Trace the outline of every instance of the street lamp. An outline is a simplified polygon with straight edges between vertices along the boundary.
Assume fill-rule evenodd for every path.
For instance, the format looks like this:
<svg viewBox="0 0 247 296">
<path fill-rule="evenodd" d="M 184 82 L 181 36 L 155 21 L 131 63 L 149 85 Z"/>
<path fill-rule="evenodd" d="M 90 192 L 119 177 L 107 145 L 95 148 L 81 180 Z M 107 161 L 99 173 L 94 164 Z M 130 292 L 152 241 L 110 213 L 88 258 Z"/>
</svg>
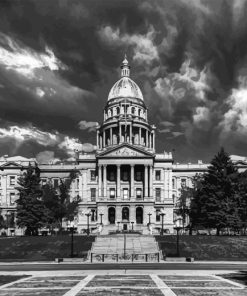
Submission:
<svg viewBox="0 0 247 296">
<path fill-rule="evenodd" d="M 101 225 L 103 225 L 102 220 L 102 216 L 105 214 L 101 213 L 99 214 L 100 216 L 100 221 Z"/>
<path fill-rule="evenodd" d="M 87 234 L 89 237 L 89 231 L 90 233 L 89 228 L 89 218 L 91 215 L 91 214 L 89 211 L 87 214 L 86 212 L 87 220 Z"/>
<path fill-rule="evenodd" d="M 182 228 L 181 225 L 181 221 L 182 219 L 180 218 L 175 221 L 175 226 L 174 228 L 177 232 L 177 247 L 176 245 L 177 249 L 177 256 L 180 257 L 179 241 L 179 232 Z"/>
<path fill-rule="evenodd" d="M 152 213 L 150 213 L 148 214 L 149 218 L 149 226 L 151 223 L 151 219 L 150 219 L 152 215 Z"/>
<path fill-rule="evenodd" d="M 70 221 L 70 225 L 71 239 L 71 252 L 70 257 L 73 258 L 74 256 L 74 222 L 72 221 Z"/>
<path fill-rule="evenodd" d="M 162 218 L 162 226 L 161 235 L 163 235 L 164 229 L 164 216 L 167 215 L 163 212 L 160 213 L 160 214 Z"/>
<path fill-rule="evenodd" d="M 6 220 L 7 232 L 7 236 L 9 236 L 9 231 L 10 223 L 9 219 L 10 220 L 11 213 L 9 212 L 7 212 L 6 215 Z"/>
</svg>

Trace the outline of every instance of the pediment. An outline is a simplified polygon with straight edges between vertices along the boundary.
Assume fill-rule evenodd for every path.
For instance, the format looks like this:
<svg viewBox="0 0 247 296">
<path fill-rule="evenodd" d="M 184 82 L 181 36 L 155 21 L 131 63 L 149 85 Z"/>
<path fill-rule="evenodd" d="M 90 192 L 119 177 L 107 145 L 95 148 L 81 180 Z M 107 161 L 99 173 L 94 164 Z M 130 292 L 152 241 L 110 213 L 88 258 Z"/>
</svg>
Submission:
<svg viewBox="0 0 247 296">
<path fill-rule="evenodd" d="M 113 148 L 110 149 L 102 152 L 97 155 L 99 157 L 125 157 L 129 158 L 136 157 L 140 158 L 141 157 L 153 157 L 153 154 L 147 151 L 143 150 L 139 148 L 133 147 L 129 145 L 123 144 L 123 145 Z"/>
<path fill-rule="evenodd" d="M 4 168 L 5 167 L 11 167 L 18 168 L 22 168 L 22 165 L 19 164 L 14 162 L 7 162 L 1 165 L 0 166 L 0 167 Z"/>
</svg>

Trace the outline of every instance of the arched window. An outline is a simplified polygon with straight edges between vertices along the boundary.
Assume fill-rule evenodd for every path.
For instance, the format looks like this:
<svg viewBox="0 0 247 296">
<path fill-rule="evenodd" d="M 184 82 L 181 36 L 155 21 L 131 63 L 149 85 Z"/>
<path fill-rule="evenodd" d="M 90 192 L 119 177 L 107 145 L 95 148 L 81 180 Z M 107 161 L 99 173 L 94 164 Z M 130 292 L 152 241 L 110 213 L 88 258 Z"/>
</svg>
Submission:
<svg viewBox="0 0 247 296">
<path fill-rule="evenodd" d="M 141 114 L 141 109 L 138 109 L 138 116 L 142 115 Z"/>
<path fill-rule="evenodd" d="M 135 114 L 135 107 L 132 107 L 131 109 L 131 113 L 134 114 Z"/>
<path fill-rule="evenodd" d="M 116 114 L 118 115 L 120 112 L 120 108 L 118 107 L 116 107 Z"/>
</svg>

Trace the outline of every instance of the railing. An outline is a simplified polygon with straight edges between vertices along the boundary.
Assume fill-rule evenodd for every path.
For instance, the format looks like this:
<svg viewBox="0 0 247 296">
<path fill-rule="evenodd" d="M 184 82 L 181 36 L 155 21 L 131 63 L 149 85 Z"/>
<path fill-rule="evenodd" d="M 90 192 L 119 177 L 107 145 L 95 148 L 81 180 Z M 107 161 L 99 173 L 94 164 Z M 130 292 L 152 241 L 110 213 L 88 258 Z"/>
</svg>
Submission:
<svg viewBox="0 0 247 296">
<path fill-rule="evenodd" d="M 90 255 L 90 259 L 91 263 L 94 262 L 98 262 L 96 263 L 103 262 L 101 263 L 108 262 L 159 262 L 161 257 L 160 252 L 155 252 L 157 253 L 136 254 L 103 254 L 91 253 Z"/>
</svg>

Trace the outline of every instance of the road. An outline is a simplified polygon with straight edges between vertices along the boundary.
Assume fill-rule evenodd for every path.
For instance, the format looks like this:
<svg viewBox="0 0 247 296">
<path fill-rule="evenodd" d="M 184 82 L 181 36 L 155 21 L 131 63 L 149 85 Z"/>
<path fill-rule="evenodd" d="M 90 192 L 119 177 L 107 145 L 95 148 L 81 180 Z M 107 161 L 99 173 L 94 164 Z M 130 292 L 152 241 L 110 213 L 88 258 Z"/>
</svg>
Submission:
<svg viewBox="0 0 247 296">
<path fill-rule="evenodd" d="M 111 264 L 107 263 L 81 264 L 63 264 L 59 263 L 51 264 L 31 264 L 23 263 L 4 265 L 0 265 L 0 271 L 35 271 L 58 270 L 247 270 L 247 264 L 235 264 L 228 262 L 230 263 L 166 263 L 123 263 Z"/>
</svg>

